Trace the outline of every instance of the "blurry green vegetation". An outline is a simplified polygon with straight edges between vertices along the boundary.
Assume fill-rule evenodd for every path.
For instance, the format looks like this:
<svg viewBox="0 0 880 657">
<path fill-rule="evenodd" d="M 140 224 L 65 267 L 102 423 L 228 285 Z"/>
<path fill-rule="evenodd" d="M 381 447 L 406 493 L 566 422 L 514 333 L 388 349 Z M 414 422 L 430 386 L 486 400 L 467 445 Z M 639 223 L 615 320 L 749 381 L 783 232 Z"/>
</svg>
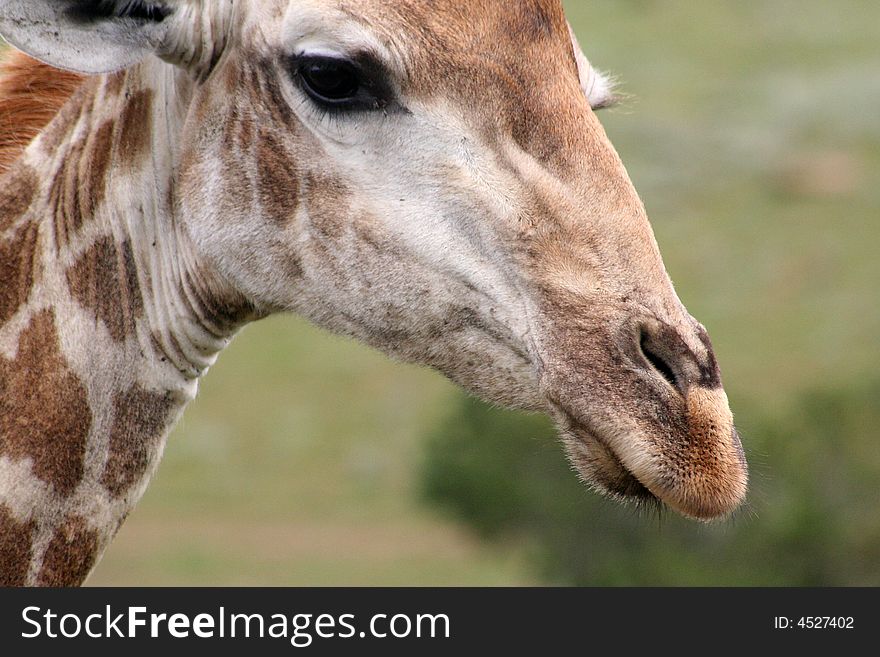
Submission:
<svg viewBox="0 0 880 657">
<path fill-rule="evenodd" d="M 877 387 L 869 384 L 880 367 L 880 257 L 880 4 L 872 0 L 783 0 L 728 2 L 718 0 L 571 0 L 565 5 L 590 61 L 618 76 L 631 100 L 600 115 L 647 206 L 665 261 L 683 301 L 711 333 L 752 466 L 751 508 L 723 527 L 695 525 L 674 518 L 641 518 L 580 488 L 554 441 L 536 429 L 520 429 L 518 416 L 476 416 L 485 426 L 471 441 L 494 448 L 492 463 L 465 464 L 453 484 L 475 486 L 474 499 L 455 502 L 481 530 L 419 503 L 421 441 L 462 402 L 452 386 L 435 374 L 390 362 L 365 348 L 323 334 L 292 318 L 278 318 L 247 329 L 221 358 L 171 439 L 158 476 L 91 579 L 92 584 L 511 584 L 545 581 L 604 583 L 878 583 Z M 432 441 L 438 469 L 451 457 Z M 494 533 L 505 540 L 482 542 L 479 536 Z M 471 473 L 495 472 L 482 484 Z M 494 424 L 509 427 L 507 442 Z M 450 428 L 448 441 L 464 439 Z"/>
<path fill-rule="evenodd" d="M 454 412 L 435 429 L 428 444 L 424 467 L 424 492 L 428 500 L 460 518 L 480 534 L 497 541 L 516 541 L 530 547 L 533 565 L 551 582 L 584 585 L 801 586 L 880 585 L 880 451 L 877 444 L 877 428 L 880 424 L 880 378 L 872 384 L 842 390 L 805 393 L 784 417 L 763 417 L 759 411 L 740 414 L 740 424 L 749 427 L 747 437 L 752 468 L 751 498 L 745 509 L 724 524 L 702 525 L 654 510 L 627 509 L 588 493 L 576 480 L 554 439 L 554 429 L 542 418 L 493 409 L 473 399 L 463 398 Z"/>
</svg>

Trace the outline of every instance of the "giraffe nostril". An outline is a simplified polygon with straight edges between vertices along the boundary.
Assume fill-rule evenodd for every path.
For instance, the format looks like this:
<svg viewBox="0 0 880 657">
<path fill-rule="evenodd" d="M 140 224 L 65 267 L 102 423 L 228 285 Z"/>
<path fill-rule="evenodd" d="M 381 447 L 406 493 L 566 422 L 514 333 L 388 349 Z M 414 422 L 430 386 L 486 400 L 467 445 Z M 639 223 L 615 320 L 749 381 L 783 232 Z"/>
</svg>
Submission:
<svg viewBox="0 0 880 657">
<path fill-rule="evenodd" d="M 642 354 L 645 359 L 656 372 L 672 386 L 681 392 L 681 387 L 678 378 L 673 369 L 660 353 L 651 346 L 651 340 L 649 336 L 646 332 L 642 331 L 640 339 L 640 346 Z"/>
</svg>

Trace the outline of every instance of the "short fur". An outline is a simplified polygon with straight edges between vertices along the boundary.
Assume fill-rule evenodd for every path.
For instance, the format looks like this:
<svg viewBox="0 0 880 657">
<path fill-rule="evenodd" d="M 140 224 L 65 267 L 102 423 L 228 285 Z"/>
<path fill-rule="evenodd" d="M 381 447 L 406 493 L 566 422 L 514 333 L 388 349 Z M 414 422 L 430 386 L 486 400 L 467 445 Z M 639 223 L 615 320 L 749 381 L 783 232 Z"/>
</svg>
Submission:
<svg viewBox="0 0 880 657">
<path fill-rule="evenodd" d="M 620 499 L 661 501 L 685 515 L 706 520 L 731 513 L 746 495 L 747 470 L 710 340 L 675 295 L 641 202 L 592 108 L 608 95 L 574 40 L 558 0 L 174 0 L 160 25 L 142 3 L 8 0 L 0 5 L 0 26 L 11 40 L 54 64 L 102 74 L 83 80 L 16 57 L 6 79 L 6 106 L 23 112 L 5 123 L 7 170 L 0 183 L 0 584 L 65 585 L 81 583 L 143 493 L 159 462 L 168 433 L 197 390 L 198 382 L 242 325 L 274 312 L 296 312 L 328 330 L 357 338 L 397 358 L 433 367 L 488 402 L 550 413 L 579 475 L 597 490 Z M 304 88 L 294 66 L 301 55 L 360 58 L 365 53 L 382 63 L 384 102 L 377 111 L 331 111 Z M 92 21 L 72 21 L 66 8 L 99 8 Z"/>
</svg>

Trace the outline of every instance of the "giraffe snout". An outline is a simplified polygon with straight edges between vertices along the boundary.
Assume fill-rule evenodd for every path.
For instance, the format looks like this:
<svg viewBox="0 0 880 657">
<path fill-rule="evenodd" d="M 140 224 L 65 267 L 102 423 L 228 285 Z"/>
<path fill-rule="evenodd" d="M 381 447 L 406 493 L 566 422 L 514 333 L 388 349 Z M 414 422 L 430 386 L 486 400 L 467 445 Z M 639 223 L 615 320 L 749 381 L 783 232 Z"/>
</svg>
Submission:
<svg viewBox="0 0 880 657">
<path fill-rule="evenodd" d="M 741 504 L 747 492 L 748 470 L 712 346 L 702 327 L 687 316 L 674 324 L 638 311 L 619 314 L 615 323 L 557 327 L 545 358 L 543 385 L 564 439 L 569 457 L 587 482 L 619 499 L 655 500 L 688 517 L 705 520 L 727 516 Z"/>
<path fill-rule="evenodd" d="M 667 398 L 666 413 L 672 420 L 663 431 L 655 431 L 656 440 L 648 440 L 647 450 L 653 457 L 644 461 L 639 477 L 655 495 L 684 515 L 701 519 L 709 519 L 726 515 L 741 504 L 747 492 L 748 471 L 743 449 L 721 381 L 721 375 L 711 343 L 704 328 L 692 320 L 677 326 L 651 318 L 640 323 L 637 333 L 638 349 L 643 370 L 660 397 Z"/>
</svg>

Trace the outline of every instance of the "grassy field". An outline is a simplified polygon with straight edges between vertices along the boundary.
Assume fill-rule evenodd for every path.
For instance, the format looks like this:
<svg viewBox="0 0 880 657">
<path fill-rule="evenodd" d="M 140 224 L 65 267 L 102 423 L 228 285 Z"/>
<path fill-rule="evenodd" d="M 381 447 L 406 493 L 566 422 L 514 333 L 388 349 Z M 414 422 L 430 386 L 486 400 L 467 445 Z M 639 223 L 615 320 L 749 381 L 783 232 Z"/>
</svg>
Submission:
<svg viewBox="0 0 880 657">
<path fill-rule="evenodd" d="M 596 0 L 567 2 L 570 16 L 586 52 L 596 65 L 617 75 L 631 98 L 623 107 L 603 113 L 603 120 L 646 203 L 668 268 L 687 307 L 711 330 L 732 402 L 784 409 L 801 390 L 817 383 L 842 384 L 872 375 L 880 365 L 880 305 L 876 288 L 880 277 L 880 4 L 870 1 L 774 0 L 770 1 Z M 157 478 L 91 578 L 90 584 L 500 585 L 537 583 L 521 546 L 487 545 L 418 503 L 416 475 L 424 437 L 456 394 L 452 386 L 431 372 L 392 363 L 363 347 L 320 333 L 294 318 L 276 318 L 246 329 L 206 379 L 200 396 L 173 435 Z"/>
</svg>

